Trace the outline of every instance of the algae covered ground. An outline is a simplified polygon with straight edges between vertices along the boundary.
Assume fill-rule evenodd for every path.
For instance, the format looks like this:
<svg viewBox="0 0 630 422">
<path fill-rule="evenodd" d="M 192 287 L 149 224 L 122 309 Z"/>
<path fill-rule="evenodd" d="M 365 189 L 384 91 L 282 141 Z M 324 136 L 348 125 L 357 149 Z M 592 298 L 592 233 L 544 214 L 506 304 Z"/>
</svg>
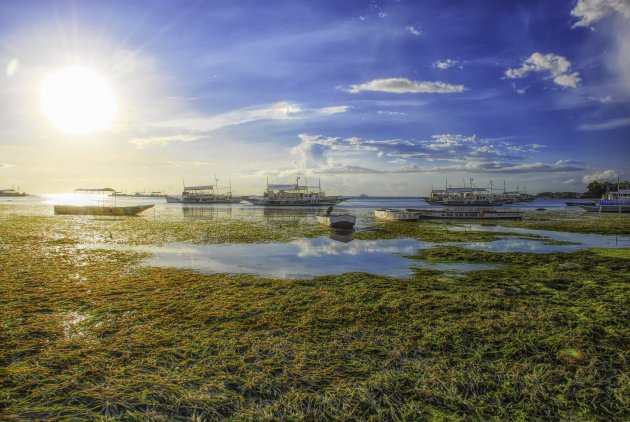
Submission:
<svg viewBox="0 0 630 422">
<path fill-rule="evenodd" d="M 238 420 L 627 420 L 630 416 L 629 345 L 630 256 L 627 250 L 586 250 L 569 254 L 494 253 L 468 250 L 451 245 L 420 251 L 415 258 L 436 261 L 496 262 L 498 268 L 459 275 L 419 269 L 409 279 L 354 273 L 303 280 L 267 279 L 249 275 L 205 274 L 180 270 L 139 266 L 145 255 L 106 248 L 109 244 L 163 244 L 171 242 L 210 243 L 280 241 L 324 235 L 328 231 L 307 221 L 171 221 L 148 218 L 110 218 L 4 215 L 0 208 L 0 416 L 8 419 Z M 379 223 L 355 234 L 357 238 L 409 237 L 435 242 L 493 240 L 495 233 L 446 231 L 448 225 L 429 223 Z M 629 220 L 621 216 L 589 216 L 592 233 L 628 233 Z M 514 226 L 555 230 L 585 230 L 583 224 L 537 216 Z M 105 248 L 82 248 L 83 244 L 102 244 Z"/>
</svg>

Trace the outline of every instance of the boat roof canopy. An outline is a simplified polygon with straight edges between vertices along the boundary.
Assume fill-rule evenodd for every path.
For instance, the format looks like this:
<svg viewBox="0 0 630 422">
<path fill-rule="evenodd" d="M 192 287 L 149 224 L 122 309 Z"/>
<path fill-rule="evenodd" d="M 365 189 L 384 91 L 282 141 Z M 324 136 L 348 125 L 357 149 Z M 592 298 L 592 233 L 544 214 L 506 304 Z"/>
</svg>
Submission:
<svg viewBox="0 0 630 422">
<path fill-rule="evenodd" d="M 482 188 L 471 188 L 465 187 L 467 188 L 448 188 L 448 192 L 462 193 L 469 192 L 488 192 L 488 189 Z M 437 193 L 442 193 L 447 191 L 445 190 L 432 190 L 432 192 Z"/>
<path fill-rule="evenodd" d="M 204 185 L 202 186 L 196 186 L 184 187 L 184 190 L 188 191 L 203 190 L 212 190 L 214 189 L 213 185 Z"/>
<path fill-rule="evenodd" d="M 109 188 L 77 188 L 79 189 L 75 189 L 74 192 L 116 192 L 115 189 Z"/>
<path fill-rule="evenodd" d="M 301 185 L 291 184 L 289 185 L 268 185 L 268 189 L 273 190 L 305 190 L 309 188 L 305 185 Z"/>
</svg>

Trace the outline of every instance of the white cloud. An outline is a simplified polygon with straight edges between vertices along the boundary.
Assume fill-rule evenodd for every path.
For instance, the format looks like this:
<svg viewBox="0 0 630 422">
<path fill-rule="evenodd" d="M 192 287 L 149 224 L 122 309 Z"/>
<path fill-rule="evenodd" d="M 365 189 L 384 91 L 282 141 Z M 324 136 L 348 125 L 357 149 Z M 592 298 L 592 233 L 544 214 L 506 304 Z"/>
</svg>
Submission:
<svg viewBox="0 0 630 422">
<path fill-rule="evenodd" d="M 421 36 L 422 34 L 421 30 L 413 26 L 406 26 L 405 29 L 405 31 L 415 36 Z"/>
<path fill-rule="evenodd" d="M 571 11 L 571 15 L 579 19 L 579 21 L 574 24 L 574 27 L 582 26 L 587 27 L 607 16 L 618 13 L 629 19 L 630 17 L 630 2 L 626 0 L 579 0 L 575 6 Z"/>
<path fill-rule="evenodd" d="M 575 88 L 580 84 L 581 80 L 578 72 L 569 73 L 571 69 L 571 62 L 564 57 L 550 53 L 544 55 L 538 52 L 536 52 L 523 62 L 520 68 L 511 68 L 506 70 L 505 75 L 509 78 L 522 78 L 533 72 L 549 72 L 553 78 L 554 83 L 563 87 Z"/>
<path fill-rule="evenodd" d="M 455 85 L 437 81 L 432 82 L 424 81 L 412 81 L 406 78 L 386 78 L 384 79 L 377 79 L 361 84 L 355 85 L 351 85 L 347 91 L 353 93 L 358 93 L 364 91 L 371 91 L 395 93 L 399 94 L 406 93 L 448 93 L 463 92 L 466 88 L 462 85 Z"/>
<path fill-rule="evenodd" d="M 0 169 L 4 169 L 13 167 L 13 165 L 6 163 L 0 163 Z"/>
<path fill-rule="evenodd" d="M 572 184 L 576 182 L 576 179 L 572 179 L 574 178 L 566 180 L 565 180 L 560 183 L 564 184 Z"/>
<path fill-rule="evenodd" d="M 457 60 L 447 59 L 443 61 L 439 60 L 433 63 L 433 67 L 435 67 L 444 70 L 457 65 L 459 63 Z"/>
<path fill-rule="evenodd" d="M 174 135 L 170 136 L 154 136 L 139 138 L 134 138 L 128 142 L 132 144 L 139 148 L 143 148 L 152 145 L 165 145 L 171 143 L 182 143 L 193 142 L 203 139 L 198 136 L 186 135 Z"/>
<path fill-rule="evenodd" d="M 377 112 L 378 114 L 396 116 L 403 116 L 407 115 L 407 114 L 403 112 L 399 112 L 382 110 L 378 110 Z"/>
<path fill-rule="evenodd" d="M 584 131 L 591 131 L 606 130 L 613 129 L 630 125 L 630 116 L 625 118 L 620 118 L 598 123 L 589 123 L 581 124 L 577 129 Z"/>
<path fill-rule="evenodd" d="M 584 175 L 582 179 L 583 183 L 587 184 L 597 180 L 598 181 L 608 180 L 617 178 L 620 175 L 614 170 L 610 169 L 603 171 L 598 171 L 594 172 Z"/>
<path fill-rule="evenodd" d="M 154 125 L 160 127 L 182 128 L 186 130 L 206 132 L 216 130 L 223 127 L 248 123 L 256 121 L 300 119 L 314 118 L 346 112 L 351 107 L 347 106 L 333 106 L 321 108 L 305 108 L 298 104 L 283 101 L 268 105 L 243 108 L 220 114 L 209 116 L 203 116 L 187 117 L 170 120 Z"/>
</svg>

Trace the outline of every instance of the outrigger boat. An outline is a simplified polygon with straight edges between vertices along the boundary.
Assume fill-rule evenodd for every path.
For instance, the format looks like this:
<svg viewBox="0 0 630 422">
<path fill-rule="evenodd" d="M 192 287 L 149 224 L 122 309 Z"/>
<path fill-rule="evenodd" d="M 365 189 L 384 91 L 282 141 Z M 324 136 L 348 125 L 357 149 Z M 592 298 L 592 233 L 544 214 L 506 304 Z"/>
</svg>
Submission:
<svg viewBox="0 0 630 422">
<path fill-rule="evenodd" d="M 200 204 L 230 204 L 242 202 L 242 198 L 233 198 L 230 185 L 230 190 L 226 193 L 219 195 L 218 180 L 215 176 L 215 185 L 209 185 L 184 187 L 181 197 L 165 196 L 167 203 Z"/>
<path fill-rule="evenodd" d="M 295 184 L 281 185 L 270 185 L 267 180 L 267 188 L 262 196 L 255 196 L 243 197 L 244 200 L 253 204 L 253 205 L 270 206 L 332 206 L 346 200 L 337 196 L 326 196 L 321 189 L 321 184 L 316 187 L 310 187 L 307 185 L 300 185 L 298 176 Z"/>
<path fill-rule="evenodd" d="M 394 209 L 375 209 L 375 218 L 392 221 L 417 221 L 420 217 L 419 213 L 402 210 Z"/>
<path fill-rule="evenodd" d="M 54 213 L 57 215 L 87 215 L 110 216 L 129 216 L 136 215 L 154 206 L 154 204 L 127 206 L 107 206 L 103 203 L 102 205 L 54 205 Z M 76 193 L 101 194 L 109 192 L 115 192 L 115 190 L 110 188 L 80 188 L 73 191 Z"/>
<path fill-rule="evenodd" d="M 482 208 L 470 208 L 466 209 L 462 208 L 453 209 L 449 208 L 437 209 L 424 208 L 426 209 L 407 208 L 407 212 L 416 213 L 419 217 L 419 219 L 455 219 L 459 220 L 468 219 L 503 219 L 522 220 L 524 213 L 519 211 L 490 209 Z"/>
<path fill-rule="evenodd" d="M 129 216 L 136 215 L 154 206 L 152 203 L 148 205 L 128 206 L 97 206 L 99 205 L 87 206 L 61 205 L 54 205 L 54 213 L 57 215 L 87 215 L 110 216 Z"/>
</svg>

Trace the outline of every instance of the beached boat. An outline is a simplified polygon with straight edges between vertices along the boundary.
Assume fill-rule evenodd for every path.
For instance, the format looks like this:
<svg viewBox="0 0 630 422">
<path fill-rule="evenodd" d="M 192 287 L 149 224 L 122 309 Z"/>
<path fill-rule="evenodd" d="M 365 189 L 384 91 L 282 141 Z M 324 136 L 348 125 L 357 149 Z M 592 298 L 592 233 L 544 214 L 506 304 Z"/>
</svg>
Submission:
<svg viewBox="0 0 630 422">
<path fill-rule="evenodd" d="M 148 205 L 124 206 L 110 206 L 88 205 L 84 206 L 76 205 L 54 205 L 54 213 L 57 215 L 87 215 L 110 216 L 129 216 L 136 215 L 154 206 L 152 203 Z"/>
<path fill-rule="evenodd" d="M 165 196 L 167 203 L 198 204 L 230 204 L 242 202 L 242 198 L 233 198 L 231 190 L 231 186 L 228 192 L 220 194 L 218 186 L 218 179 L 215 178 L 215 185 L 209 185 L 184 187 L 181 197 Z"/>
<path fill-rule="evenodd" d="M 464 209 L 460 208 L 454 209 L 449 208 L 435 209 L 426 208 L 424 209 L 408 208 L 407 211 L 413 213 L 417 213 L 420 219 L 507 219 L 518 220 L 522 219 L 524 213 L 519 211 L 478 208 L 472 208 Z"/>
<path fill-rule="evenodd" d="M 337 229 L 351 229 L 355 226 L 356 217 L 352 215 L 348 214 L 341 213 L 335 214 L 331 213 L 331 214 L 316 215 L 317 222 Z"/>
<path fill-rule="evenodd" d="M 254 205 L 269 206 L 331 206 L 346 200 L 337 196 L 326 196 L 321 189 L 321 185 L 314 187 L 310 187 L 307 185 L 299 185 L 299 176 L 295 184 L 281 185 L 275 185 L 267 183 L 267 188 L 262 196 L 251 196 L 242 198 L 246 201 Z"/>
<path fill-rule="evenodd" d="M 393 209 L 376 209 L 374 213 L 376 218 L 385 220 L 394 221 L 417 221 L 420 217 L 418 213 L 403 210 Z"/>
</svg>

